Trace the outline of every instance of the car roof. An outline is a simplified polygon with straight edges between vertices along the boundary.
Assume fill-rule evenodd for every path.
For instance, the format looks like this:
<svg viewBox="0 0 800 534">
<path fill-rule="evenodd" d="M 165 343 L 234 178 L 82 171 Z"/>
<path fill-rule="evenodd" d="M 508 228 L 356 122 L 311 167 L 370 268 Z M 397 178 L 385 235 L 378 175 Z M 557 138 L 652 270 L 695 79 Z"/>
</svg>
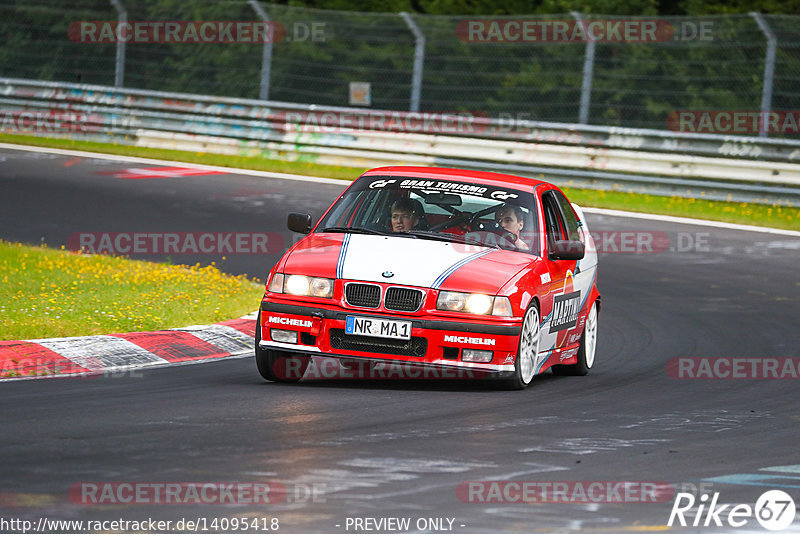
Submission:
<svg viewBox="0 0 800 534">
<path fill-rule="evenodd" d="M 366 172 L 361 176 L 382 176 L 387 175 L 414 178 L 426 178 L 460 180 L 471 183 L 479 183 L 508 186 L 513 184 L 518 189 L 533 192 L 538 185 L 546 182 L 531 178 L 499 173 L 451 168 L 402 166 L 389 166 L 372 169 Z"/>
</svg>

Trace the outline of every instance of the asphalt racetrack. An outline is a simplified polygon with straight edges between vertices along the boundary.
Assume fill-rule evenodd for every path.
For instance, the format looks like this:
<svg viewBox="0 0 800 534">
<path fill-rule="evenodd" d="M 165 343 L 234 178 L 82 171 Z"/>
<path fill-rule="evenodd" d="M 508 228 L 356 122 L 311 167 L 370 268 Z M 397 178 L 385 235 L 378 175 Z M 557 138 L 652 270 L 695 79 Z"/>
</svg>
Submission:
<svg viewBox="0 0 800 534">
<path fill-rule="evenodd" d="M 646 532 L 666 530 L 678 492 L 687 505 L 686 528 L 674 521 L 671 530 L 682 532 L 767 532 L 752 515 L 737 529 L 726 523 L 731 505 L 705 528 L 706 513 L 692 526 L 700 504 L 746 504 L 752 509 L 765 490 L 782 489 L 800 505 L 800 378 L 782 367 L 787 360 L 799 371 L 800 237 L 589 214 L 590 229 L 603 237 L 598 283 L 603 299 L 596 366 L 587 377 L 540 376 L 526 391 L 497 391 L 486 380 L 318 380 L 292 385 L 266 383 L 259 377 L 252 357 L 123 373 L 119 376 L 14 381 L 0 384 L 0 518 L 27 520 L 173 520 L 166 531 L 204 530 L 174 523 L 182 518 L 203 522 L 209 532 L 235 532 L 231 519 L 249 519 L 248 531 L 295 533 L 376 532 Z M 309 211 L 316 219 L 345 186 L 232 174 L 193 174 L 132 163 L 4 149 L 0 153 L 0 239 L 62 246 L 84 233 L 269 232 L 269 253 L 164 254 L 157 250 L 132 257 L 186 263 L 216 261 L 223 270 L 263 278 L 294 237 L 284 226 L 288 211 Z M 168 504 L 142 502 L 88 503 L 94 495 L 87 488 L 189 483 L 269 484 L 273 500 Z M 758 371 L 766 360 L 778 362 L 781 379 L 733 378 Z M 800 514 L 784 531 L 800 533 Z M 698 374 L 702 360 L 714 376 Z M 6 524 L 0 532 L 21 532 Z M 99 531 L 116 530 L 107 522 Z"/>
</svg>

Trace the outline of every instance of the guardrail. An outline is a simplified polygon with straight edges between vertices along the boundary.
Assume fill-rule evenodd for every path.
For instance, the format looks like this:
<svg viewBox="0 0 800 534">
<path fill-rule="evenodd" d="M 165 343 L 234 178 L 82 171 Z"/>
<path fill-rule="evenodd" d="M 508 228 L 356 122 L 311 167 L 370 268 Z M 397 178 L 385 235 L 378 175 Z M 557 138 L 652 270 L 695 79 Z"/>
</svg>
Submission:
<svg viewBox="0 0 800 534">
<path fill-rule="evenodd" d="M 493 118 L 467 113 L 415 113 L 305 105 L 40 81 L 0 78 L 0 131 L 67 136 L 75 138 L 109 140 L 143 146 L 234 154 L 262 155 L 266 157 L 360 167 L 400 163 L 461 166 L 527 174 L 543 174 L 563 183 L 599 188 L 617 188 L 663 194 L 767 202 L 779 201 L 800 206 L 800 141 L 701 134 L 680 134 L 654 130 L 613 128 Z"/>
</svg>

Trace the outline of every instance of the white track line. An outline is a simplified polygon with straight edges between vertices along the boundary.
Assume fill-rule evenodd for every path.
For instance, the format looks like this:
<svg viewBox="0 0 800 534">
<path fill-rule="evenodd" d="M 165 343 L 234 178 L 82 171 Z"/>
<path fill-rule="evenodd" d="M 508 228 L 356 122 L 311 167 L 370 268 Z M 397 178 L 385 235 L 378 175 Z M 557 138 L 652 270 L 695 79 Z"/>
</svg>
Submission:
<svg viewBox="0 0 800 534">
<path fill-rule="evenodd" d="M 166 160 L 88 152 L 83 151 L 0 143 L 0 149 L 18 150 L 41 153 L 46 153 L 133 163 L 140 163 L 158 165 L 179 165 L 191 168 L 210 170 L 232 174 L 238 174 L 288 180 L 311 182 L 344 186 L 349 184 L 349 180 L 343 180 L 264 171 L 183 162 L 174 160 Z M 597 208 L 582 208 L 586 212 L 609 216 L 651 220 L 681 224 L 699 225 L 734 230 L 766 233 L 796 237 L 800 237 L 800 231 L 795 231 L 698 219 Z"/>
<path fill-rule="evenodd" d="M 795 231 L 780 229 L 714 221 L 681 217 L 633 212 L 599 208 L 582 208 L 584 212 L 617 217 L 623 217 L 637 219 L 642 219 L 667 222 L 705 226 L 735 230 L 758 232 L 789 236 L 800 237 L 800 231 Z"/>
<path fill-rule="evenodd" d="M 349 185 L 350 181 L 327 178 L 255 170 L 184 162 L 176 160 L 163 160 L 131 156 L 127 156 L 62 149 L 0 143 L 0 149 L 17 150 L 40 153 L 45 153 L 115 161 L 156 165 L 179 165 L 183 167 L 217 171 L 232 174 L 250 175 L 270 178 L 330 184 L 344 186 Z"/>
</svg>

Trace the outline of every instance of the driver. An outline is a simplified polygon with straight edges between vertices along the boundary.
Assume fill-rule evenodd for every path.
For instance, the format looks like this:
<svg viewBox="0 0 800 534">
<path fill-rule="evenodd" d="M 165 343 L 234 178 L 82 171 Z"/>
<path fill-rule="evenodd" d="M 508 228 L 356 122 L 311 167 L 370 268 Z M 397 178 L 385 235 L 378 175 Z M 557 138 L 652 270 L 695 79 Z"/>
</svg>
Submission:
<svg viewBox="0 0 800 534">
<path fill-rule="evenodd" d="M 422 205 L 418 200 L 407 198 L 401 198 L 394 202 L 391 207 L 391 227 L 393 232 L 403 232 L 411 230 L 417 227 L 425 215 Z"/>
<path fill-rule="evenodd" d="M 496 221 L 508 232 L 512 234 L 516 237 L 515 246 L 521 250 L 529 250 L 528 245 L 520 238 L 520 234 L 524 226 L 523 216 L 523 212 L 521 208 L 512 204 L 503 204 L 496 212 Z"/>
</svg>

